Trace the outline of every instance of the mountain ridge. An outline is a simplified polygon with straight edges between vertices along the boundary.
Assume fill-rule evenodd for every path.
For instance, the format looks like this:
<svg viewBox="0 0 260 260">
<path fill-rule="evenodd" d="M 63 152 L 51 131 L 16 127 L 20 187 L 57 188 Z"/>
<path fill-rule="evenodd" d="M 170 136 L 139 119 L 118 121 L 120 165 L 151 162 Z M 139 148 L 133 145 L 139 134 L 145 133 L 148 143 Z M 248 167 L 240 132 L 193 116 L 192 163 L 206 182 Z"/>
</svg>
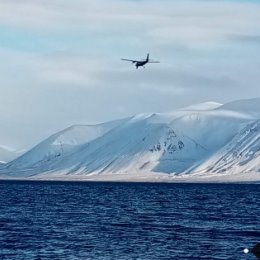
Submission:
<svg viewBox="0 0 260 260">
<path fill-rule="evenodd" d="M 137 177 L 145 173 L 151 176 L 155 174 L 171 176 L 192 176 L 198 174 L 205 177 L 224 173 L 241 174 L 245 171 L 257 173 L 260 169 L 259 155 L 260 145 L 259 131 L 260 107 L 260 98 L 251 100 L 245 100 L 232 102 L 223 105 L 218 103 L 210 102 L 196 105 L 166 113 L 149 113 L 139 114 L 132 117 L 97 125 L 82 125 L 72 126 L 51 136 L 17 159 L 1 167 L 0 175 L 4 176 L 15 177 L 45 176 L 45 179 L 55 175 L 69 177 L 104 176 L 121 174 L 126 177 L 134 172 Z M 244 157 L 240 159 L 230 155 L 236 150 L 243 149 L 238 145 L 239 141 L 243 144 L 250 143 L 243 151 Z"/>
</svg>

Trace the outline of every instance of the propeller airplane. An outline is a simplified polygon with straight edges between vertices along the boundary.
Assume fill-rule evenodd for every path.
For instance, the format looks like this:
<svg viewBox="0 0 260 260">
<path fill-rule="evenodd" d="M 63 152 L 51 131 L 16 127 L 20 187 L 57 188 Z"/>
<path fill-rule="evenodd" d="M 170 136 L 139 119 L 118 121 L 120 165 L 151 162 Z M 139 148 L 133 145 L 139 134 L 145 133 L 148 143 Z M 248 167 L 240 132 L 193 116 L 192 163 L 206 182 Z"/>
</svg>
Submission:
<svg viewBox="0 0 260 260">
<path fill-rule="evenodd" d="M 154 61 L 150 59 L 149 58 L 149 54 L 148 52 L 146 59 L 142 60 L 137 61 L 139 60 L 124 59 L 122 59 L 120 60 L 127 61 L 134 63 L 136 67 L 137 70 L 139 68 L 137 67 L 141 67 L 145 68 L 144 65 L 148 63 L 161 63 L 158 61 Z"/>
</svg>

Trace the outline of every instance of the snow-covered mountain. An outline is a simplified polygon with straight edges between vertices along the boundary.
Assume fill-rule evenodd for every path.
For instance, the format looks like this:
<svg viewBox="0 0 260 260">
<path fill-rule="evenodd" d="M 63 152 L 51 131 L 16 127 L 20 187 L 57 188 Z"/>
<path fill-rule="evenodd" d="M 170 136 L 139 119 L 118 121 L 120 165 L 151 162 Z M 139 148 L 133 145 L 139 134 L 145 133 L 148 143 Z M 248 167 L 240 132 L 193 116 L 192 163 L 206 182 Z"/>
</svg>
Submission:
<svg viewBox="0 0 260 260">
<path fill-rule="evenodd" d="M 125 121 L 126 119 L 121 120 L 113 121 L 107 123 L 95 125 L 74 125 L 51 136 L 34 147 L 29 151 L 6 166 L 11 169 L 31 168 L 35 168 L 40 167 L 53 161 L 56 161 L 62 158 L 71 153 L 79 146 L 83 144 L 87 144 L 91 141 L 104 134 L 119 124 Z"/>
<path fill-rule="evenodd" d="M 11 176 L 25 177 L 34 175 L 47 177 L 54 176 L 97 176 L 110 174 L 120 174 L 125 177 L 133 173 L 137 174 L 164 173 L 173 176 L 191 176 L 197 173 L 207 175 L 226 172 L 239 173 L 246 171 L 258 172 L 260 168 L 260 158 L 259 154 L 260 140 L 260 99 L 242 100 L 223 105 L 215 102 L 209 102 L 192 106 L 167 113 L 140 114 L 133 117 L 98 125 L 78 126 L 73 126 L 53 135 L 22 156 L 2 167 L 1 173 Z"/>
</svg>

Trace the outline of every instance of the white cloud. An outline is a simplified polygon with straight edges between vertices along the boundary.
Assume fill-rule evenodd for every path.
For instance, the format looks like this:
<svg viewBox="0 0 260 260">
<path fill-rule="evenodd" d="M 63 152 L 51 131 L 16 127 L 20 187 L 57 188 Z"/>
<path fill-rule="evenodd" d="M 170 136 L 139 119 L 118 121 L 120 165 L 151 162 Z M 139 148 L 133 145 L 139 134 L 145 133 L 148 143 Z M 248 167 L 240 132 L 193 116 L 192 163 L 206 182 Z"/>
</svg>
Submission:
<svg viewBox="0 0 260 260">
<path fill-rule="evenodd" d="M 239 34 L 248 34 L 259 32 L 260 28 L 260 21 L 259 17 L 260 9 L 260 5 L 252 3 L 244 3 L 220 1 L 181 1 L 134 1 L 100 0 L 95 1 L 85 0 L 77 0 L 73 1 L 61 0 L 52 1 L 30 0 L 21 1 L 13 0 L 8 1 L 0 0 L 0 24 L 11 26 L 23 29 L 42 30 L 61 33 L 71 32 L 114 33 L 113 37 L 120 37 L 125 36 L 130 38 L 140 37 L 152 41 L 187 44 L 189 46 L 201 44 L 204 46 L 207 44 L 225 40 L 225 36 L 232 33 Z"/>
<path fill-rule="evenodd" d="M 100 122 L 146 111 L 162 111 L 203 101 L 212 100 L 223 102 L 243 97 L 260 96 L 259 84 L 260 78 L 258 71 L 260 58 L 258 40 L 260 33 L 260 5 L 246 2 L 232 1 L 165 1 L 81 0 L 70 1 L 66 0 L 0 0 L 0 30 L 10 30 L 14 34 L 20 32 L 12 40 L 4 39 L 6 43 L 0 50 L 0 117 L 3 126 L 0 130 L 0 144 L 16 146 L 30 145 L 60 129 L 74 123 Z M 146 69 L 135 70 L 133 64 L 123 63 L 119 58 L 142 58 L 147 52 L 151 53 L 152 58 L 161 60 L 161 64 L 149 64 Z M 28 43 L 27 49 L 23 48 L 21 41 Z M 39 48 L 29 48 L 40 43 Z M 26 33 L 30 33 L 29 39 Z"/>
</svg>

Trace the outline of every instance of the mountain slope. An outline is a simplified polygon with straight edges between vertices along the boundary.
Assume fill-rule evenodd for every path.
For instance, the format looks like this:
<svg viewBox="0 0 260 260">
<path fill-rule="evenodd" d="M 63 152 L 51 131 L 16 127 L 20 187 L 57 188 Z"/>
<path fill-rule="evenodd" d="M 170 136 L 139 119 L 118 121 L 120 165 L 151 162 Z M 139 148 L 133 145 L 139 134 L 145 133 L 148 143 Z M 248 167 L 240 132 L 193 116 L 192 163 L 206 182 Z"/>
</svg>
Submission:
<svg viewBox="0 0 260 260">
<path fill-rule="evenodd" d="M 148 170 L 180 173 L 183 169 L 183 162 L 185 162 L 185 167 L 187 167 L 193 162 L 197 160 L 202 154 L 206 153 L 205 149 L 197 143 L 184 135 L 175 132 L 168 124 L 154 121 L 155 115 L 133 117 L 125 123 L 115 128 L 108 133 L 95 140 L 87 145 L 82 146 L 79 150 L 61 163 L 52 166 L 52 168 L 64 171 L 69 168 L 69 172 L 81 172 L 85 173 L 98 172 L 110 172 Z M 173 165 L 169 166 L 169 161 L 176 161 Z"/>
<path fill-rule="evenodd" d="M 257 120 L 247 125 L 247 126 L 243 129 L 225 146 L 213 156 L 206 162 L 200 166 L 197 170 L 201 170 L 206 172 L 217 173 L 230 172 L 228 173 L 255 172 L 260 172 L 260 120 Z"/>
<path fill-rule="evenodd" d="M 75 125 L 70 127 L 51 136 L 37 145 L 29 151 L 17 159 L 7 165 L 9 169 L 32 168 L 46 164 L 47 164 L 53 160 L 59 160 L 63 157 L 70 153 L 79 146 L 83 144 L 87 143 L 96 138 L 102 135 L 125 120 L 119 120 L 110 122 L 96 125 Z"/>
</svg>

